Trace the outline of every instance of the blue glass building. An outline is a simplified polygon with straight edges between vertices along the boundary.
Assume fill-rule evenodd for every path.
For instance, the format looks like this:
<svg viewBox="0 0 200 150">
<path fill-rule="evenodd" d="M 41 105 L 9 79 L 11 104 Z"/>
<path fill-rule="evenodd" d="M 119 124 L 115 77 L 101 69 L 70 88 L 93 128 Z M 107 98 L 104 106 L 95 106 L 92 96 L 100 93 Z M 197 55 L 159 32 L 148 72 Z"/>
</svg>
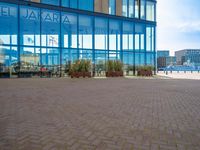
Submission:
<svg viewBox="0 0 200 150">
<path fill-rule="evenodd" d="M 93 63 L 93 72 L 98 72 L 99 66 L 101 70 L 105 70 L 104 64 L 108 60 L 121 60 L 124 64 L 124 71 L 134 74 L 136 66 L 147 65 L 155 66 L 156 60 L 155 50 L 156 16 L 156 0 L 0 0 L 0 61 L 1 67 L 0 72 L 5 72 L 9 71 L 15 74 L 16 70 L 15 67 L 17 63 L 21 65 L 20 69 L 24 70 L 28 69 L 37 70 L 42 66 L 59 74 L 62 76 L 66 74 L 66 66 L 78 59 L 89 59 Z"/>
</svg>

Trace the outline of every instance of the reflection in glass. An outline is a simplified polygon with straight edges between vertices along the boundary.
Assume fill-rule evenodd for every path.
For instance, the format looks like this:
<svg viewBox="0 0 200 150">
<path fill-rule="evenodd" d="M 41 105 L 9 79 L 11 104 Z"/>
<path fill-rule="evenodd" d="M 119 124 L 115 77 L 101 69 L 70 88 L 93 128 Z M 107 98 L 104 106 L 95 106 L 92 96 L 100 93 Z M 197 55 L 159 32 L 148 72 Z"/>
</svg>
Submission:
<svg viewBox="0 0 200 150">
<path fill-rule="evenodd" d="M 93 32 L 92 34 L 92 27 L 93 29 L 92 22 L 92 17 L 88 16 L 81 16 L 80 14 L 79 19 L 79 48 L 86 49 L 92 49 L 92 41 L 93 41 L 92 36 Z"/>
<path fill-rule="evenodd" d="M 109 0 L 109 14 L 114 15 L 115 15 L 116 9 L 116 4 L 115 0 Z"/>
<path fill-rule="evenodd" d="M 150 21 L 155 21 L 155 6 L 154 2 L 151 2 L 147 1 L 146 4 L 146 12 L 147 16 L 146 14 L 146 19 Z"/>
<path fill-rule="evenodd" d="M 42 23 L 41 30 L 42 46 L 57 47 L 59 46 L 59 39 L 60 27 L 59 22 L 60 22 L 59 20 L 60 16 L 59 12 L 55 11 L 46 10 L 42 9 Z"/>
<path fill-rule="evenodd" d="M 107 19 L 99 18 L 95 18 L 95 49 L 107 50 L 108 40 L 107 42 L 108 34 L 107 36 L 108 31 L 107 24 Z"/>
<path fill-rule="evenodd" d="M 129 16 L 130 18 L 134 18 L 134 0 L 129 0 L 129 5 L 128 10 L 129 8 L 128 13 L 129 11 Z"/>
<path fill-rule="evenodd" d="M 122 0 L 122 16 L 123 16 L 127 17 L 128 15 L 128 0 Z"/>
<path fill-rule="evenodd" d="M 113 50 L 117 51 L 115 50 L 120 50 L 121 41 L 120 40 L 120 36 L 121 38 L 120 34 L 121 32 L 120 28 L 121 26 L 119 21 L 114 20 L 110 20 L 109 25 L 109 50 Z"/>
</svg>

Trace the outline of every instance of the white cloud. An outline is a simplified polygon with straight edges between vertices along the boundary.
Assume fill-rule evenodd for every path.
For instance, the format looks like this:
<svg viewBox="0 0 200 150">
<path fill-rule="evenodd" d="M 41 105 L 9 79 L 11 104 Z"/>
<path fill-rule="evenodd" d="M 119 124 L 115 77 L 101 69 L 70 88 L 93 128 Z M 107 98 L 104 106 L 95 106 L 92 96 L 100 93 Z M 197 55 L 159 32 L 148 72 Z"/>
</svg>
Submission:
<svg viewBox="0 0 200 150">
<path fill-rule="evenodd" d="M 157 3 L 157 48 L 160 49 L 169 49 L 172 51 L 187 48 L 200 48 L 199 42 L 200 40 L 200 0 L 195 1 L 187 0 L 175 0 L 158 0 Z"/>
<path fill-rule="evenodd" d="M 200 21 L 195 21 L 193 22 L 186 22 L 180 23 L 178 26 L 178 30 L 179 28 L 180 32 L 188 33 L 195 32 L 200 32 Z"/>
</svg>

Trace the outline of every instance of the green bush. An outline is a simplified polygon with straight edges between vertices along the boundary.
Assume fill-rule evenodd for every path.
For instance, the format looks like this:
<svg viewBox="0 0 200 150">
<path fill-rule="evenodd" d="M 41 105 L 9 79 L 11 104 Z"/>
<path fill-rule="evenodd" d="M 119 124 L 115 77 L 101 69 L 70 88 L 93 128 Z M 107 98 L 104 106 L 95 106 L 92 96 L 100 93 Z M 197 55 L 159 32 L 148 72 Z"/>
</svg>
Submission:
<svg viewBox="0 0 200 150">
<path fill-rule="evenodd" d="M 123 71 L 123 63 L 122 62 L 118 60 L 113 60 L 115 61 L 111 60 L 108 60 L 106 64 L 107 68 L 108 73 L 109 72 L 116 71 Z"/>
<path fill-rule="evenodd" d="M 137 66 L 136 69 L 138 71 L 144 70 L 145 71 L 153 71 L 154 69 L 154 67 L 152 66 L 145 65 L 147 66 Z"/>
<path fill-rule="evenodd" d="M 117 60 L 115 61 L 114 62 L 114 71 L 122 71 L 123 69 L 123 65 L 121 61 Z"/>
<path fill-rule="evenodd" d="M 106 63 L 108 73 L 109 72 L 115 71 L 114 70 L 114 65 L 112 60 L 108 60 Z"/>
<path fill-rule="evenodd" d="M 91 61 L 89 60 L 76 60 L 71 66 L 71 72 L 90 72 L 91 70 Z"/>
</svg>

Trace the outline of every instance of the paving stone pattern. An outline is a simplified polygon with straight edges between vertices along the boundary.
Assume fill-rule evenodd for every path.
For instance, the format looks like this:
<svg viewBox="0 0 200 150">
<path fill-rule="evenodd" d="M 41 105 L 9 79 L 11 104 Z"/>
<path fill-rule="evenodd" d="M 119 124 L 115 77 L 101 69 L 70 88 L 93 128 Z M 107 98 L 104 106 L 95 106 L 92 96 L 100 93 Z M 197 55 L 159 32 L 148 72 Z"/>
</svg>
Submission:
<svg viewBox="0 0 200 150">
<path fill-rule="evenodd" d="M 76 150 L 127 150 L 131 149 L 138 150 L 200 150 L 200 81 L 190 80 L 135 79 L 120 78 L 110 79 L 72 79 L 63 78 L 59 79 L 0 79 L 0 150 L 65 150 L 63 149 Z"/>
</svg>

